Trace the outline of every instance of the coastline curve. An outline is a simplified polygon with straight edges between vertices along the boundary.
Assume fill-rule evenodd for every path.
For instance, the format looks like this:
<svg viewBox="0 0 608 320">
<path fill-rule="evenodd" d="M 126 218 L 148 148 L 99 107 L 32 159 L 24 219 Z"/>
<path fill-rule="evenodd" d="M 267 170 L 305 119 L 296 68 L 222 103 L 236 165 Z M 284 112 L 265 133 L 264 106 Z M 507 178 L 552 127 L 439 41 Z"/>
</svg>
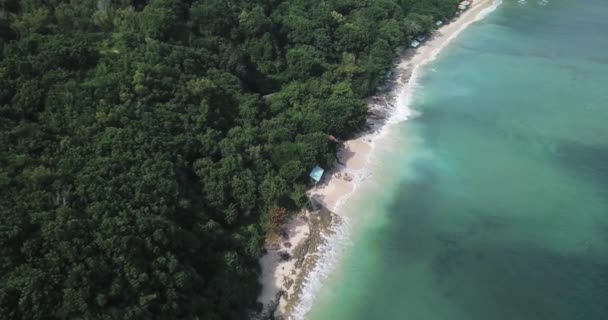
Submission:
<svg viewBox="0 0 608 320">
<path fill-rule="evenodd" d="M 328 208 L 341 217 L 342 223 L 332 225 L 332 234 L 324 238 L 317 252 L 319 257 L 317 263 L 308 273 L 304 275 L 302 291 L 293 311 L 285 316 L 289 319 L 297 320 L 306 318 L 313 306 L 317 295 L 343 255 L 352 246 L 350 224 L 346 215 L 341 212 L 344 205 L 357 191 L 362 183 L 373 173 L 369 171 L 369 164 L 374 160 L 376 144 L 385 138 L 391 127 L 415 116 L 414 111 L 410 107 L 414 93 L 418 86 L 417 80 L 424 70 L 425 66 L 436 59 L 441 51 L 447 46 L 470 25 L 485 18 L 494 11 L 502 4 L 502 0 L 482 0 L 477 2 L 456 21 L 439 29 L 430 41 L 415 52 L 407 50 L 395 67 L 396 75 L 391 88 L 388 92 L 371 98 L 369 103 L 370 111 L 377 110 L 385 114 L 384 118 L 369 120 L 369 128 L 358 137 L 347 142 L 352 143 L 358 141 L 368 145 L 367 150 L 350 150 L 355 154 L 350 156 L 355 162 L 364 163 L 354 168 L 347 163 L 336 167 L 330 172 L 331 177 L 326 186 L 331 192 L 309 192 L 310 197 L 320 194 L 324 197 L 336 189 L 331 186 L 339 182 L 334 176 L 338 173 L 345 173 L 352 177 L 351 189 L 330 196 L 334 197 L 330 203 L 324 203 Z M 385 102 L 378 105 L 377 101 Z"/>
</svg>

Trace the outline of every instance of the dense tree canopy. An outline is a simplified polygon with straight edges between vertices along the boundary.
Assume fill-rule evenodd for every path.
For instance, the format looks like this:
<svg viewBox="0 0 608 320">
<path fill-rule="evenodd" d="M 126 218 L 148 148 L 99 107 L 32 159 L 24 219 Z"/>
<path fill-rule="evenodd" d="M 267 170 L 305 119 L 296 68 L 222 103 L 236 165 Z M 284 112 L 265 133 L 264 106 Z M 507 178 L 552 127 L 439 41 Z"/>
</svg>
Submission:
<svg viewBox="0 0 608 320">
<path fill-rule="evenodd" d="M 241 319 L 256 306 L 258 262 L 266 232 L 284 218 L 283 207 L 291 211 L 304 205 L 307 173 L 314 165 L 331 166 L 337 147 L 326 136 L 348 137 L 363 127 L 367 111 L 362 99 L 380 86 L 398 47 L 417 34 L 431 31 L 435 19 L 451 17 L 457 0 L 1 0 L 0 13 L 0 319 L 147 319 L 162 318 Z"/>
</svg>

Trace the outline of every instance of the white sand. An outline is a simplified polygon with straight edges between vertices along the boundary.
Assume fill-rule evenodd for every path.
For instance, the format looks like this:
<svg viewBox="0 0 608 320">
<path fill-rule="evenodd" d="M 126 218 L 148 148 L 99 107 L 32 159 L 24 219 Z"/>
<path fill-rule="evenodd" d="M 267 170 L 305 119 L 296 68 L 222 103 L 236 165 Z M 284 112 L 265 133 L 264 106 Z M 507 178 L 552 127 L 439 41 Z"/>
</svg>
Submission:
<svg viewBox="0 0 608 320">
<path fill-rule="evenodd" d="M 339 214 L 339 207 L 354 191 L 357 183 L 362 181 L 371 174 L 365 171 L 369 162 L 373 147 L 374 134 L 368 132 L 356 138 L 345 142 L 344 147 L 338 156 L 342 164 L 326 172 L 323 181 L 316 188 L 309 191 L 308 195 L 331 211 Z M 280 262 L 278 251 L 285 251 L 291 254 L 296 246 L 306 240 L 310 234 L 309 225 L 300 214 L 288 226 L 291 248 L 286 248 L 281 245 L 281 250 L 269 250 L 267 254 L 260 259 L 262 267 L 262 274 L 260 281 L 263 286 L 263 291 L 258 300 L 266 306 L 274 300 L 277 294 L 281 289 L 291 295 L 293 287 L 286 289 L 285 284 L 295 279 L 301 271 L 295 268 L 295 258 L 284 262 Z M 406 56 L 397 68 L 401 70 L 402 74 L 411 74 L 412 70 L 425 64 L 433 59 L 441 49 L 471 23 L 476 21 L 481 12 L 492 5 L 493 0 L 478 0 L 455 21 L 445 25 L 434 33 L 433 37 L 411 55 L 413 50 L 407 50 Z M 283 314 L 286 300 L 282 298 L 279 302 L 276 314 Z M 403 83 L 409 79 L 401 79 Z"/>
<path fill-rule="evenodd" d="M 285 252 L 292 256 L 296 247 L 306 241 L 310 233 L 310 229 L 306 215 L 300 214 L 290 221 L 286 228 L 287 229 L 288 239 L 279 239 L 279 249 L 267 249 L 268 251 L 260 260 L 262 271 L 260 281 L 263 285 L 263 290 L 257 300 L 266 306 L 275 300 L 277 294 L 281 289 L 290 294 L 292 288 L 285 288 L 286 281 L 293 280 L 299 275 L 300 270 L 295 267 L 296 259 L 290 259 L 286 261 L 281 261 L 280 256 L 280 252 Z M 279 307 L 285 305 L 285 299 L 281 299 Z M 289 247 L 284 246 L 286 242 L 290 243 Z"/>
<path fill-rule="evenodd" d="M 373 134 L 367 133 L 344 143 L 345 148 L 339 153 L 339 158 L 343 164 L 330 171 L 330 177 L 326 176 L 324 181 L 315 189 L 309 191 L 309 195 L 330 210 L 337 213 L 339 204 L 344 201 L 354 191 L 356 183 L 361 181 L 371 173 L 364 171 L 369 161 L 373 146 Z M 433 59 L 441 49 L 460 33 L 464 28 L 476 20 L 482 11 L 492 5 L 493 0 L 476 0 L 472 6 L 453 22 L 445 25 L 434 33 L 432 37 L 424 45 L 417 49 L 411 58 L 405 58 L 397 67 L 402 70 L 404 74 L 411 74 L 411 70 L 425 64 Z M 351 182 L 343 179 L 345 173 L 352 178 Z M 342 178 L 337 178 L 339 174 Z"/>
<path fill-rule="evenodd" d="M 473 22 L 479 20 L 481 12 L 493 5 L 494 1 L 492 0 L 475 0 L 469 9 L 460 15 L 455 21 L 443 26 L 433 34 L 433 37 L 417 50 L 413 58 L 407 61 L 408 65 L 413 66 L 424 64 L 428 62 L 447 44 L 454 38 L 465 28 Z"/>
</svg>

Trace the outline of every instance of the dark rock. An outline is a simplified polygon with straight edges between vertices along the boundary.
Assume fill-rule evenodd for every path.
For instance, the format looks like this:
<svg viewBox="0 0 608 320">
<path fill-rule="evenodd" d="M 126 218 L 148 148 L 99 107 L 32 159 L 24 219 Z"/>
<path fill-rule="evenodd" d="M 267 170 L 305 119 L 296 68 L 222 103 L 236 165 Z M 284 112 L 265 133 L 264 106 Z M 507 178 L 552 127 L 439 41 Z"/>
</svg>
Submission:
<svg viewBox="0 0 608 320">
<path fill-rule="evenodd" d="M 280 290 L 276 293 L 275 298 L 275 300 L 277 303 L 278 306 L 278 303 L 283 296 L 286 292 L 284 290 Z"/>
<path fill-rule="evenodd" d="M 254 310 L 256 313 L 260 313 L 262 312 L 264 308 L 264 304 L 260 302 L 256 302 L 255 305 Z"/>
<path fill-rule="evenodd" d="M 287 290 L 288 289 L 293 285 L 295 281 L 293 279 L 289 278 L 284 282 L 284 286 Z"/>
<path fill-rule="evenodd" d="M 279 250 L 280 248 L 280 244 L 278 243 L 273 243 L 275 242 L 268 244 L 267 245 L 267 249 L 270 250 Z"/>
<path fill-rule="evenodd" d="M 292 247 L 292 244 L 289 242 L 285 242 L 283 245 L 285 246 L 283 247 L 290 248 Z"/>
<path fill-rule="evenodd" d="M 287 261 L 291 259 L 291 255 L 289 253 L 285 252 L 279 252 L 279 256 L 282 262 L 283 261 Z"/>
</svg>

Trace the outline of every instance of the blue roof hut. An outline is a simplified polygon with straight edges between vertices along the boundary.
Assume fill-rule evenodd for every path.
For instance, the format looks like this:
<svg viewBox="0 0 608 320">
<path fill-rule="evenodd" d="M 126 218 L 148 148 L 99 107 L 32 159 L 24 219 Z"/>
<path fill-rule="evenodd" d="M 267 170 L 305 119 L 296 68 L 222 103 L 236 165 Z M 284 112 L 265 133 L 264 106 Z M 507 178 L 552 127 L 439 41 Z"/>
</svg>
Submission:
<svg viewBox="0 0 608 320">
<path fill-rule="evenodd" d="M 319 182 L 321 179 L 324 172 L 324 171 L 325 170 L 318 166 L 315 166 L 312 170 L 309 176 L 311 177 L 311 178 L 315 183 L 315 184 Z"/>
</svg>

